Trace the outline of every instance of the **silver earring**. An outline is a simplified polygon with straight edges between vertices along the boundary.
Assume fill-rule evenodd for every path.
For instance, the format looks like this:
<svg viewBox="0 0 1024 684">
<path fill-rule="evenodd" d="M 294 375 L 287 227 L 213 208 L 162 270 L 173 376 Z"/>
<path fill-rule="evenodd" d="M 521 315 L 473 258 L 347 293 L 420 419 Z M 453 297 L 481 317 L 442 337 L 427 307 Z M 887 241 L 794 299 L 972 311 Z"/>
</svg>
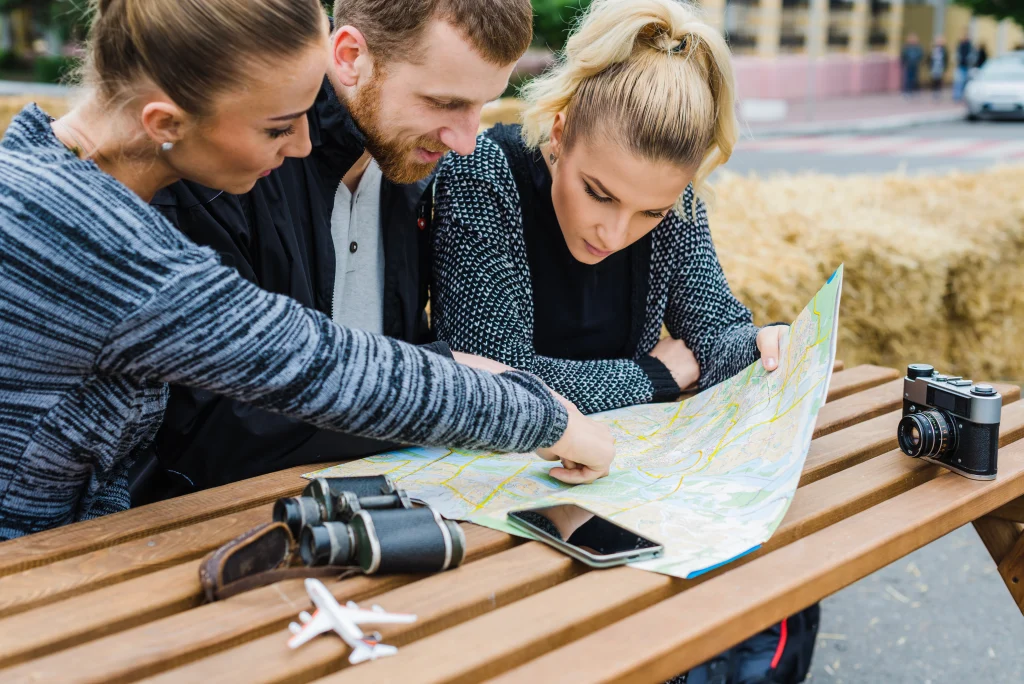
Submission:
<svg viewBox="0 0 1024 684">
<path fill-rule="evenodd" d="M 557 162 L 557 158 L 553 153 L 549 153 L 549 159 L 552 164 L 554 164 Z"/>
<path fill-rule="evenodd" d="M 161 145 L 161 150 L 166 153 L 172 150 L 174 146 L 174 142 L 166 142 Z"/>
</svg>

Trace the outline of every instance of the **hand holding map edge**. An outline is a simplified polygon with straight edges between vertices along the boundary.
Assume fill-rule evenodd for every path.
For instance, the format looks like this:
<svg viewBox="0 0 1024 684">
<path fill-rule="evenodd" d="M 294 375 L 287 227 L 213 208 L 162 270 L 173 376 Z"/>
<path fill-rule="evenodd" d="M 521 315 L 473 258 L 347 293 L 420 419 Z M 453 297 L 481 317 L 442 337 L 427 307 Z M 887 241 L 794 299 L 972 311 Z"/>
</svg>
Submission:
<svg viewBox="0 0 1024 684">
<path fill-rule="evenodd" d="M 756 345 L 761 355 L 762 364 L 767 371 L 772 372 L 778 367 L 778 361 L 781 357 L 781 349 L 780 344 L 782 335 L 784 331 L 789 329 L 789 325 L 773 325 L 762 328 L 758 333 L 756 337 Z"/>
</svg>

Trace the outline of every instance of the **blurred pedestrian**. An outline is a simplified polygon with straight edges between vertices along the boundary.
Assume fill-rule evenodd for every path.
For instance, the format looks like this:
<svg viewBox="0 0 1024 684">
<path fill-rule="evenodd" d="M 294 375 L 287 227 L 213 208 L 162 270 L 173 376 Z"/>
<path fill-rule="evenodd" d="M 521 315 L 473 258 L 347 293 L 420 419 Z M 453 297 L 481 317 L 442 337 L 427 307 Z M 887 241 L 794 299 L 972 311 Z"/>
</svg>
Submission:
<svg viewBox="0 0 1024 684">
<path fill-rule="evenodd" d="M 930 53 L 929 62 L 929 68 L 933 96 L 936 100 L 940 98 L 945 74 L 947 70 L 948 66 L 949 57 L 945 39 L 941 34 L 935 37 L 933 46 Z"/>
<path fill-rule="evenodd" d="M 921 64 L 924 58 L 924 53 L 919 40 L 915 33 L 911 33 L 907 36 L 905 45 L 902 52 L 901 61 L 903 69 L 903 92 L 908 95 L 912 95 L 919 89 L 919 72 Z"/>
<path fill-rule="evenodd" d="M 958 101 L 962 100 L 964 90 L 968 77 L 969 70 L 971 66 L 974 49 L 967 32 L 958 44 L 956 53 L 957 59 L 956 71 L 954 77 L 954 83 L 953 92 L 954 100 Z"/>
<path fill-rule="evenodd" d="M 988 56 L 986 47 L 983 43 L 979 45 L 976 53 L 974 62 L 973 67 L 979 69 L 986 63 Z"/>
</svg>

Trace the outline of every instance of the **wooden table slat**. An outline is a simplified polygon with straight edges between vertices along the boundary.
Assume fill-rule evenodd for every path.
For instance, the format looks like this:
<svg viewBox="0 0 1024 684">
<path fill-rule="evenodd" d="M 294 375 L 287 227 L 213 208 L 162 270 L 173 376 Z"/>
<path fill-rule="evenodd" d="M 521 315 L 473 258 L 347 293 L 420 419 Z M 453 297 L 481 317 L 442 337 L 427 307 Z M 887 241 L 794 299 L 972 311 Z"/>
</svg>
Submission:
<svg viewBox="0 0 1024 684">
<path fill-rule="evenodd" d="M 895 369 L 865 364 L 846 370 L 833 373 L 829 385 L 828 400 L 833 401 L 896 379 L 901 377 L 901 373 Z"/>
<path fill-rule="evenodd" d="M 987 482 L 973 481 L 948 472 L 920 486 L 712 580 L 549 653 L 495 680 L 503 683 L 526 682 L 533 684 L 558 681 L 567 663 L 573 663 L 574 682 L 657 682 L 691 667 L 799 609 L 805 607 L 1017 497 L 1024 494 L 1024 441 L 1009 444 L 1001 453 L 999 480 Z M 368 675 L 363 681 L 377 681 Z M 345 681 L 337 677 L 326 681 Z"/>
<path fill-rule="evenodd" d="M 187 560 L 199 558 L 237 536 L 243 531 L 271 519 L 271 505 L 264 506 L 185 527 L 173 529 L 145 538 L 75 556 L 0 578 L 0 618 L 175 565 Z"/>
<path fill-rule="evenodd" d="M 8 574 L 160 533 L 172 529 L 232 514 L 272 502 L 278 498 L 298 494 L 306 484 L 298 477 L 316 466 L 301 466 L 260 477 L 77 523 L 0 543 L 0 577 Z"/>
<path fill-rule="evenodd" d="M 369 628 L 380 632 L 385 643 L 400 646 L 432 634 L 547 588 L 585 572 L 588 568 L 541 544 L 525 544 L 516 548 L 461 567 L 449 573 L 433 576 L 374 597 L 374 603 L 393 610 L 413 613 L 419 616 L 417 622 L 409 625 L 384 625 Z M 334 635 L 316 639 L 302 648 L 301 652 L 292 651 L 286 643 L 290 635 L 286 630 L 280 630 L 262 638 L 145 680 L 149 684 L 197 681 L 207 684 L 247 682 L 305 681 L 348 667 L 349 648 Z"/>
<path fill-rule="evenodd" d="M 850 426 L 861 423 L 902 407 L 902 389 L 903 379 L 898 379 L 826 404 L 819 411 L 814 433 L 814 437 L 820 437 Z"/>
<path fill-rule="evenodd" d="M 478 682 L 603 627 L 614 623 L 672 596 L 674 584 L 682 581 L 622 566 L 616 568 L 589 573 L 485 615 L 404 647 L 396 656 L 343 670 L 316 681 L 333 683 L 387 684 L 413 680 L 418 684 Z M 561 682 L 571 670 L 575 681 L 575 663 L 570 667 L 567 660 L 563 665 Z"/>
<path fill-rule="evenodd" d="M 1024 523 L 1024 496 L 1006 504 L 990 514 L 991 516 L 1005 520 Z"/>
<path fill-rule="evenodd" d="M 893 411 L 858 424 L 817 438 L 812 441 L 801 476 L 800 485 L 808 484 L 834 474 L 898 447 L 896 430 L 903 411 Z"/>
<path fill-rule="evenodd" d="M 187 562 L 179 565 L 129 580 L 62 601 L 37 608 L 6 618 L 0 624 L 0 669 L 62 649 L 67 648 L 192 608 L 200 604 L 202 591 L 198 576 L 198 562 Z"/>
<path fill-rule="evenodd" d="M 610 576 L 608 587 L 586 575 L 446 632 L 413 644 L 383 665 L 379 676 L 367 669 L 366 681 L 385 681 L 402 671 L 417 672 L 417 681 L 472 681 L 501 670 L 490 669 L 495 661 L 510 666 L 576 638 L 664 598 L 731 573 L 806 535 L 828 527 L 870 508 L 886 498 L 895 497 L 926 482 L 944 476 L 945 470 L 895 451 L 799 489 L 783 523 L 762 550 L 695 580 L 688 581 L 622 568 L 592 574 Z M 1024 404 L 1016 403 L 1006 409 L 1002 426 L 1006 440 L 1024 435 Z M 473 654 L 450 659 L 447 648 L 469 638 Z M 585 607 L 575 606 L 581 594 L 588 594 Z M 509 625 L 530 624 L 529 630 L 512 630 Z"/>
<path fill-rule="evenodd" d="M 291 580 L 247 592 L 226 600 L 204 605 L 184 613 L 179 613 L 5 669 L 0 671 L 0 682 L 39 681 L 84 682 L 127 681 L 159 672 L 169 667 L 183 664 L 283 628 L 302 610 L 311 607 L 302 580 Z M 385 576 L 360 576 L 328 585 L 339 601 L 360 601 L 421 579 L 413 575 L 389 575 Z M 521 541 L 503 533 L 473 525 L 465 525 L 468 562 L 510 549 Z M 0 623 L 0 629 L 6 629 L 5 623 Z"/>
</svg>

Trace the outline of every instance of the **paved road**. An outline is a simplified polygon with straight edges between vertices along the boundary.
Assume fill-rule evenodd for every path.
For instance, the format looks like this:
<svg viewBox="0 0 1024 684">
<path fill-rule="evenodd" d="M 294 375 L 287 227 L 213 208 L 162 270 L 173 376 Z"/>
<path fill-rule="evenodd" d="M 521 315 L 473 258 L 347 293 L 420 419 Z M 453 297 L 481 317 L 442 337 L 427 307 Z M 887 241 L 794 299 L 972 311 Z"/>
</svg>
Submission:
<svg viewBox="0 0 1024 684">
<path fill-rule="evenodd" d="M 725 168 L 734 172 L 767 175 L 777 171 L 814 171 L 833 174 L 874 173 L 891 172 L 904 169 L 909 173 L 980 169 L 996 163 L 1024 163 L 1024 122 L 1010 121 L 972 123 L 960 122 L 915 127 L 889 133 L 827 136 L 807 136 L 742 140 Z"/>
<path fill-rule="evenodd" d="M 967 684 L 1016 684 L 1024 681 L 1024 619 L 1014 605 L 989 555 L 971 526 L 964 527 L 823 601 L 823 619 L 810 680 L 813 684 Z M 727 167 L 734 171 L 766 174 L 810 170 L 840 174 L 892 172 L 902 167 L 911 173 L 984 168 L 1000 162 L 1024 163 L 1024 123 L 956 123 L 918 127 L 877 135 L 751 140 L 741 144 Z"/>
<path fill-rule="evenodd" d="M 0 95 L 39 95 L 62 96 L 66 95 L 70 91 L 67 86 L 41 83 L 0 80 Z"/>
</svg>

